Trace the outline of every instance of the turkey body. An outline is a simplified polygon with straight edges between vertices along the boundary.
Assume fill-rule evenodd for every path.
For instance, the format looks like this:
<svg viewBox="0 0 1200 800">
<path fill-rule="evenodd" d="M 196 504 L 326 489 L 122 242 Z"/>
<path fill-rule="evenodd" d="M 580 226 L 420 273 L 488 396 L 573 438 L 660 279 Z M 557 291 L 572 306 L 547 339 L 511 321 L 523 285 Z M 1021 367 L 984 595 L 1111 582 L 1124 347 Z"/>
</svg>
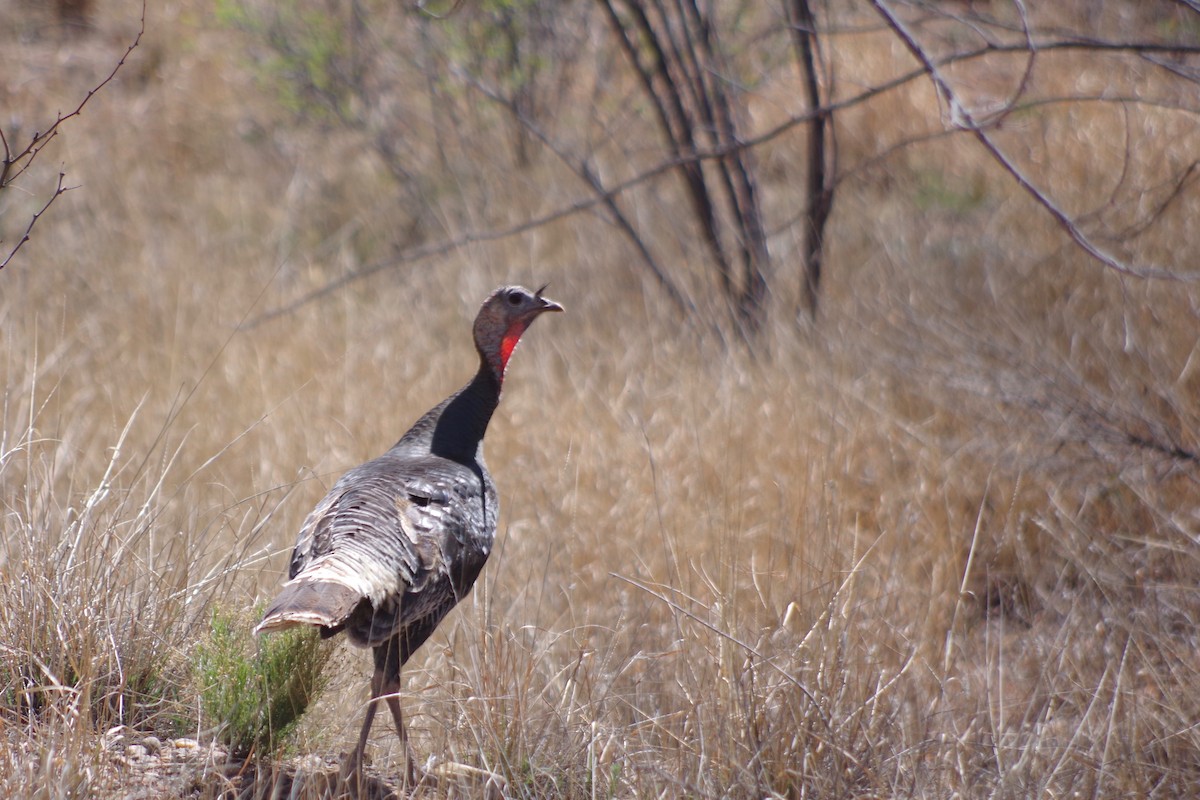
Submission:
<svg viewBox="0 0 1200 800">
<path fill-rule="evenodd" d="M 398 699 L 400 669 L 433 632 L 448 612 L 471 590 L 493 547 L 498 515 L 497 490 L 483 460 L 483 438 L 500 398 L 506 366 L 523 332 L 540 313 L 563 310 L 559 304 L 521 287 L 500 287 L 484 301 L 472 329 L 481 364 L 472 381 L 422 416 L 388 452 L 345 473 L 310 513 L 301 528 L 289 565 L 289 579 L 269 606 L 255 633 L 269 632 L 300 625 L 316 626 L 324 637 L 345 633 L 353 644 L 373 649 L 375 670 L 359 743 L 343 769 L 343 777 L 357 780 L 373 717 L 381 700 L 387 703 L 406 752 L 406 783 L 414 781 L 414 766 Z"/>
<path fill-rule="evenodd" d="M 470 590 L 491 552 L 498 518 L 497 490 L 482 458 L 481 446 L 469 459 L 432 453 L 429 440 L 417 426 L 385 454 L 346 473 L 307 517 L 292 556 L 288 578 L 308 583 L 329 582 L 354 589 L 358 599 L 353 608 L 332 606 L 321 627 L 324 637 L 344 631 L 354 644 L 364 647 L 379 647 L 394 638 L 401 667 L 434 630 L 443 618 Z"/>
</svg>

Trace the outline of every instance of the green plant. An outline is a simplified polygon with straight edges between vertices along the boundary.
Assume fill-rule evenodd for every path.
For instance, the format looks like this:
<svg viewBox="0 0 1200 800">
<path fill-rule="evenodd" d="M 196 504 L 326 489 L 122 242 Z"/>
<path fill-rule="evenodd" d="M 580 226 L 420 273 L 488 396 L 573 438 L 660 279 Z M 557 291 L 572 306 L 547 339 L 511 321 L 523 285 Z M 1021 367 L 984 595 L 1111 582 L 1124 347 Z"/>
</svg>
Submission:
<svg viewBox="0 0 1200 800">
<path fill-rule="evenodd" d="M 324 7 L 292 1 L 271 6 L 269 10 L 259 9 L 241 0 L 220 0 L 217 5 L 217 19 L 225 26 L 240 30 L 266 45 L 269 54 L 257 68 L 259 79 L 275 93 L 280 104 L 293 114 L 320 122 L 347 118 L 353 98 L 352 80 L 361 76 L 361 70 L 344 24 Z"/>
<path fill-rule="evenodd" d="M 915 200 L 918 209 L 922 211 L 941 210 L 957 215 L 964 215 L 980 207 L 986 201 L 986 186 L 979 180 L 964 179 L 939 170 L 922 170 L 918 172 Z"/>
<path fill-rule="evenodd" d="M 192 664 L 204 712 L 218 727 L 217 737 L 236 754 L 259 752 L 274 753 L 283 745 L 301 718 L 325 686 L 324 669 L 336 646 L 322 640 L 314 629 L 291 630 L 265 637 L 256 642 L 250 631 L 250 614 L 217 609 L 212 614 L 208 635 L 195 649 Z"/>
</svg>

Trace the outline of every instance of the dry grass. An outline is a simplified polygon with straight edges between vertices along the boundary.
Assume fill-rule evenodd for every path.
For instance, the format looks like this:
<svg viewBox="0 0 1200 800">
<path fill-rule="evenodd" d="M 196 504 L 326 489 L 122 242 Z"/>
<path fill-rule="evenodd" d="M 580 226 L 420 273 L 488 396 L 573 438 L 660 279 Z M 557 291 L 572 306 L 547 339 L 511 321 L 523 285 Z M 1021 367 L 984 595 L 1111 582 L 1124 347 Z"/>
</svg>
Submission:
<svg viewBox="0 0 1200 800">
<path fill-rule="evenodd" d="M 487 129 L 446 140 L 458 178 L 437 186 L 425 218 L 396 225 L 389 210 L 408 201 L 352 136 L 297 126 L 256 79 L 239 40 L 214 22 L 207 3 L 185 2 L 151 10 L 145 43 L 119 82 L 98 96 L 23 185 L 0 198 L 5 241 L 38 205 L 62 162 L 77 189 L 60 199 L 0 282 L 0 739 L 0 795 L 43 798 L 143 793 L 144 770 L 121 761 L 111 734 L 211 737 L 187 669 L 212 604 L 245 609 L 276 589 L 301 518 L 341 471 L 387 447 L 416 415 L 466 380 L 473 366 L 467 324 L 478 300 L 496 283 L 548 281 L 569 314 L 539 322 L 516 358 L 487 450 L 502 493 L 503 521 L 495 554 L 476 589 L 407 668 L 403 701 L 418 753 L 499 773 L 516 797 L 878 797 L 1187 796 L 1200 779 L 1200 622 L 1197 478 L 1200 420 L 1196 288 L 1121 279 L 1086 261 L 965 139 L 939 141 L 870 165 L 841 187 L 831 227 L 825 307 L 817 333 L 797 334 L 779 313 L 757 356 L 679 327 L 611 232 L 583 218 L 384 273 L 290 314 L 245 330 L 238 324 L 415 239 L 517 221 L 579 191 L 547 160 L 517 174 L 497 148 L 479 157 Z M 1166 110 L 1085 105 L 1028 111 L 1005 141 L 1057 166 L 1043 176 L 1066 205 L 1119 231 L 1160 194 L 1138 192 L 1198 156 L 1189 117 Z M 37 9 L 7 0 L 0 8 L 28 22 L 0 35 L 0 109 L 28 130 L 90 86 L 136 29 L 136 8 L 124 0 L 97 3 L 94 34 L 64 42 Z M 302 728 L 295 752 L 334 757 L 352 746 L 366 690 L 369 659 L 350 651 Z M 844 163 L 867 160 L 901 135 L 939 127 L 929 87 L 915 86 L 844 117 Z M 1198 247 L 1194 190 L 1147 232 L 1113 244 L 1136 257 L 1188 268 Z M 846 35 L 843 86 L 905 68 L 900 49 L 867 35 Z M 795 140 L 762 151 L 770 207 L 796 208 Z M 394 781 L 400 759 L 394 736 L 380 724 L 371 750 L 379 776 Z M 1106 79 L 1125 92 L 1169 91 L 1119 60 Z M 213 797 L 227 784 L 201 768 L 194 782 L 158 786 L 159 793 Z M 790 96 L 782 78 L 764 84 L 754 111 L 768 120 Z M 693 260 L 678 220 L 663 222 L 660 246 Z M 636 194 L 638 214 L 658 214 L 663 186 Z M 482 788 L 464 778 L 444 782 L 440 794 L 474 797 Z M 1059 88 L 1071 89 L 1080 64 L 1063 57 Z M 797 245 L 778 235 L 781 264 Z"/>
</svg>

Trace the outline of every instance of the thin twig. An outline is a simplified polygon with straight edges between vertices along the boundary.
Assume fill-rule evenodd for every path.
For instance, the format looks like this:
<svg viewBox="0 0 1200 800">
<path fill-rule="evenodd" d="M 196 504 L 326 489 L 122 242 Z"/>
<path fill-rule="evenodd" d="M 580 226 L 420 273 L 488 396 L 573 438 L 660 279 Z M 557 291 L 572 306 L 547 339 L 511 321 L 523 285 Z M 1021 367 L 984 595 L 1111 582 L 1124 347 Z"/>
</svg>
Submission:
<svg viewBox="0 0 1200 800">
<path fill-rule="evenodd" d="M 24 173 L 44 148 L 57 134 L 61 125 L 65 122 L 81 114 L 84 108 L 93 96 L 111 82 L 131 54 L 139 45 L 145 29 L 146 4 L 143 0 L 139 29 L 134 39 L 106 77 L 90 90 L 73 110 L 64 115 L 60 113 L 45 132 L 35 132 L 27 146 L 13 156 L 6 138 L 2 138 L 5 152 L 5 158 L 0 177 L 0 190 L 2 190 Z"/>
<path fill-rule="evenodd" d="M 1096 245 L 1077 225 L 1073 219 L 1027 177 L 1017 164 L 1004 153 L 989 134 L 985 126 L 978 123 L 969 109 L 957 96 L 935 62 L 916 40 L 907 27 L 883 0 L 871 0 L 872 4 L 919 63 L 934 84 L 939 94 L 949 105 L 952 124 L 972 135 L 999 165 L 1003 167 L 1025 192 L 1048 212 L 1079 247 L 1098 261 L 1119 274 L 1137 278 L 1182 281 L 1200 281 L 1200 273 L 1182 273 L 1167 269 L 1132 266 L 1122 262 Z"/>
<path fill-rule="evenodd" d="M 522 128 L 540 142 L 580 179 L 588 185 L 608 210 L 618 228 L 636 248 L 643 262 L 678 310 L 687 317 L 696 311 L 694 304 L 688 299 L 658 262 L 645 241 L 616 202 L 616 196 L 607 191 L 600 179 L 585 158 L 576 159 L 566 152 L 543 131 L 540 126 L 512 101 L 469 74 L 458 72 L 458 76 L 464 83 L 507 111 Z"/>
<path fill-rule="evenodd" d="M 63 123 L 80 115 L 86 105 L 94 95 L 110 83 L 139 44 L 145 30 L 146 4 L 143 0 L 138 32 L 107 76 L 89 91 L 73 110 L 64 115 L 59 113 L 54 122 L 43 132 L 34 131 L 29 143 L 14 155 L 7 137 L 0 128 L 0 144 L 3 148 L 3 160 L 0 164 L 0 193 L 26 172 L 41 152 L 57 135 Z M 60 171 L 54 191 L 44 204 L 31 218 L 20 239 L 0 264 L 1 271 L 7 266 L 26 242 L 31 238 L 33 228 L 58 197 L 76 187 L 64 186 L 65 173 Z"/>
<path fill-rule="evenodd" d="M 43 215 L 59 196 L 77 187 L 70 187 L 64 186 L 65 173 L 59 172 L 56 188 L 41 208 L 33 214 L 27 226 L 20 239 L 0 264 L 0 270 L 4 269 L 12 260 L 25 243 L 29 241 L 34 227 Z"/>
</svg>

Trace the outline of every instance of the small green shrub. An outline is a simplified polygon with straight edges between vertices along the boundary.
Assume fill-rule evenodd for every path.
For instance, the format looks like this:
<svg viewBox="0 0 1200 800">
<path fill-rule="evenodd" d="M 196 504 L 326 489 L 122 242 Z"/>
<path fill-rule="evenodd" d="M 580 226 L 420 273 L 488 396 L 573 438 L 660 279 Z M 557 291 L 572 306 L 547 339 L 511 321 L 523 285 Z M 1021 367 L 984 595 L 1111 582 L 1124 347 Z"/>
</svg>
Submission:
<svg viewBox="0 0 1200 800">
<path fill-rule="evenodd" d="M 945 211 L 958 216 L 967 214 L 981 207 L 987 199 L 987 187 L 981 180 L 951 175 L 941 171 L 929 170 L 918 171 L 915 199 L 916 205 L 922 211 Z"/>
<path fill-rule="evenodd" d="M 213 613 L 207 637 L 196 647 L 192 661 L 194 675 L 199 688 L 203 710 L 209 720 L 219 725 L 217 736 L 234 754 L 273 753 L 280 748 L 305 712 L 325 687 L 324 669 L 335 649 L 335 644 L 321 640 L 315 629 L 307 628 L 276 633 L 254 640 L 250 614 L 217 610 Z"/>
</svg>

